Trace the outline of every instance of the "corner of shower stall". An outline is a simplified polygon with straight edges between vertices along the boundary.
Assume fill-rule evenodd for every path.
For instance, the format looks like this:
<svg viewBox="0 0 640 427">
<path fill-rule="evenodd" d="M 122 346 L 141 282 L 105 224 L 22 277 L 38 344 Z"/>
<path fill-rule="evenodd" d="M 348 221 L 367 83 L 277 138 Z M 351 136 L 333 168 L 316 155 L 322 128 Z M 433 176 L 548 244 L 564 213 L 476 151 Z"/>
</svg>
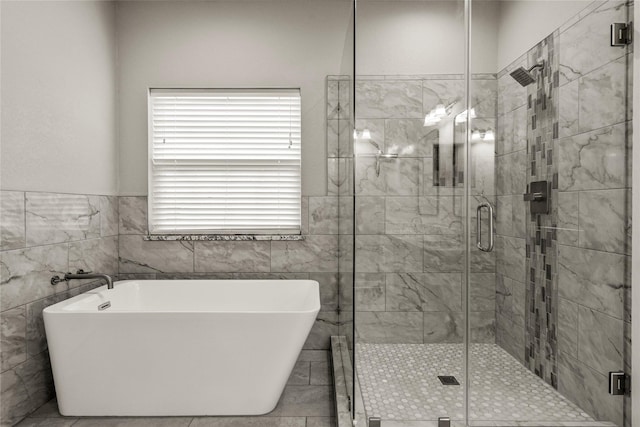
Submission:
<svg viewBox="0 0 640 427">
<path fill-rule="evenodd" d="M 348 84 L 349 112 L 342 124 L 328 120 L 328 143 L 337 137 L 337 156 L 329 160 L 340 202 L 339 270 L 340 338 L 334 337 L 334 370 L 345 375 L 335 383 L 344 390 L 336 408 L 340 427 L 357 417 L 358 425 L 409 426 L 462 425 L 631 426 L 630 394 L 609 395 L 609 371 L 630 374 L 631 85 L 632 45 L 610 46 L 610 25 L 629 22 L 633 3 L 611 0 L 586 3 L 469 1 L 359 2 L 357 9 L 357 74 Z M 440 39 L 446 27 L 447 43 L 423 43 Z M 334 95 L 326 93 L 329 106 Z"/>
</svg>

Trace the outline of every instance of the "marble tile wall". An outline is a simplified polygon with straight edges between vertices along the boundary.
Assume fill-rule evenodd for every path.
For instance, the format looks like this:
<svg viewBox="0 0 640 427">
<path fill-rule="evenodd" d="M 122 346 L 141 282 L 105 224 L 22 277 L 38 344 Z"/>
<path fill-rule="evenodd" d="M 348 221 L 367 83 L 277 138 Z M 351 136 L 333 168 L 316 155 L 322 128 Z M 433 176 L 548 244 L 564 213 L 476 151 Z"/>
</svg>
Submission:
<svg viewBox="0 0 640 427">
<path fill-rule="evenodd" d="M 12 425 L 53 397 L 53 385 L 42 316 L 42 311 L 45 307 L 97 286 L 100 282 L 71 281 L 52 286 L 49 281 L 52 276 L 79 269 L 102 272 L 114 275 L 118 273 L 118 198 L 113 196 L 80 195 L 11 191 L 0 191 L 0 398 L 1 426 Z"/>
<path fill-rule="evenodd" d="M 349 196 L 355 193 L 355 279 L 356 333 L 359 342 L 384 343 L 432 343 L 461 342 L 463 337 L 462 288 L 464 265 L 463 224 L 463 187 L 466 174 L 459 168 L 456 173 L 454 146 L 463 142 L 464 130 L 454 124 L 454 117 L 463 111 L 464 80 L 462 75 L 427 75 L 423 76 L 359 76 L 356 80 L 356 128 L 360 137 L 366 128 L 371 136 L 369 141 L 358 137 L 355 142 L 355 182 L 344 179 L 336 186 L 347 211 L 353 210 L 353 198 Z M 475 295 L 472 300 L 473 338 L 476 342 L 495 342 L 495 256 L 477 251 L 474 244 L 471 261 Z M 468 178 L 472 181 L 472 208 L 482 201 L 495 202 L 493 141 L 474 144 L 474 166 Z M 473 100 L 477 115 L 474 126 L 495 132 L 497 81 L 495 75 L 477 75 L 473 77 Z M 447 106 L 448 116 L 435 126 L 424 126 L 425 115 L 440 104 Z M 350 274 L 342 274 L 341 303 L 350 304 L 353 279 Z M 398 155 L 397 159 L 382 159 L 377 167 L 375 157 L 378 147 L 385 153 Z M 343 164 L 333 169 L 350 172 L 354 166 L 351 159 L 338 158 Z M 348 251 L 353 244 L 349 226 L 344 226 L 344 246 Z"/>
<path fill-rule="evenodd" d="M 306 279 L 317 280 L 320 284 L 321 310 L 304 349 L 326 350 L 330 347 L 330 335 L 338 335 L 338 205 L 336 196 L 303 197 L 302 206 L 304 240 L 284 241 L 155 241 L 144 240 L 147 234 L 146 197 L 133 197 L 123 196 L 119 199 L 119 255 L 118 270 L 121 279 Z"/>
<path fill-rule="evenodd" d="M 541 129 L 533 129 L 532 116 L 541 109 L 528 109 L 528 95 L 540 99 L 540 93 L 534 87 L 522 88 L 507 73 L 521 65 L 529 66 L 541 55 L 544 43 L 537 46 L 498 74 L 498 134 L 496 149 L 496 187 L 498 192 L 496 306 L 496 341 L 596 419 L 610 421 L 620 426 L 630 425 L 630 397 L 608 396 L 607 391 L 607 372 L 623 369 L 630 373 L 630 291 L 631 217 L 630 200 L 631 118 L 628 85 L 631 64 L 630 49 L 609 46 L 608 33 L 611 22 L 627 22 L 630 6 L 622 1 L 595 2 L 552 35 L 553 45 L 559 66 L 557 75 L 547 75 L 547 101 L 557 116 L 548 122 L 547 138 L 536 139 Z M 526 214 L 528 206 L 522 199 L 527 182 L 541 178 L 550 178 L 552 184 L 551 215 L 543 215 L 538 223 L 535 215 Z M 536 241 L 537 230 L 545 241 L 545 252 Z M 546 285 L 544 301 L 541 292 Z M 540 372 L 542 365 L 549 371 Z"/>
</svg>

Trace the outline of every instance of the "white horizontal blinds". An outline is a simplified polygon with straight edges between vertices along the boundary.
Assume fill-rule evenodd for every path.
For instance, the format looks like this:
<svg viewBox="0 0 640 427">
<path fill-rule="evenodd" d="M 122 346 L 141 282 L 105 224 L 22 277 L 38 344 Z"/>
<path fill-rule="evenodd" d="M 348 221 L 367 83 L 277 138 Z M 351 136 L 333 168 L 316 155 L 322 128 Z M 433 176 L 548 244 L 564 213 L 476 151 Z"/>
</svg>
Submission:
<svg viewBox="0 0 640 427">
<path fill-rule="evenodd" d="M 300 233 L 301 173 L 301 102 L 299 90 L 150 90 L 150 140 L 151 158 L 149 212 L 151 233 Z"/>
</svg>

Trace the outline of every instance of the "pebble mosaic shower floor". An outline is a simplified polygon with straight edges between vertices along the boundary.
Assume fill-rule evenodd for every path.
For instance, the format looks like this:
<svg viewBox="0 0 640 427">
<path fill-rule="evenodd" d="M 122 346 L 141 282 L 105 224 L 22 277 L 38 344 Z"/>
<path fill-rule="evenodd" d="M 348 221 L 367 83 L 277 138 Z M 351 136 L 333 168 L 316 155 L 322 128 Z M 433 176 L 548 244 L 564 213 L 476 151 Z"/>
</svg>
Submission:
<svg viewBox="0 0 640 427">
<path fill-rule="evenodd" d="M 462 420 L 464 414 L 463 391 L 463 346 L 459 344 L 357 344 L 356 363 L 367 417 L 380 417 L 384 420 L 436 420 L 440 417 L 448 416 L 453 420 Z M 568 422 L 595 421 L 590 416 L 532 373 L 500 347 L 494 344 L 472 344 L 470 348 L 471 382 L 471 409 L 470 417 L 472 421 L 559 421 Z M 461 385 L 441 385 L 438 375 L 454 375 Z"/>
</svg>

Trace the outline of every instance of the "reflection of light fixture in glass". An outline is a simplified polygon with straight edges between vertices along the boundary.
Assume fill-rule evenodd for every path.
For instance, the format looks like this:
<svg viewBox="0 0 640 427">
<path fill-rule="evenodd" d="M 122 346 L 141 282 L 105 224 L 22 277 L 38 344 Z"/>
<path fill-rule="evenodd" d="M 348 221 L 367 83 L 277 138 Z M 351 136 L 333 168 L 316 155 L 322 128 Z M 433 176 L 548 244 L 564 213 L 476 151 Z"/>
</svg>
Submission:
<svg viewBox="0 0 640 427">
<path fill-rule="evenodd" d="M 455 121 L 456 124 L 464 123 L 467 119 L 467 110 L 466 110 L 456 116 Z M 476 113 L 474 108 L 470 108 L 470 118 L 472 119 L 477 118 Z"/>
<path fill-rule="evenodd" d="M 454 104 L 452 104 L 448 107 L 443 104 L 437 104 L 435 108 L 433 108 L 430 112 L 426 114 L 424 124 L 424 126 L 432 126 L 440 122 L 444 118 L 448 116 L 450 109 Z"/>
<path fill-rule="evenodd" d="M 371 134 L 369 129 L 366 128 L 359 132 L 357 129 L 354 129 L 353 136 L 354 139 L 356 139 L 371 140 Z"/>
<path fill-rule="evenodd" d="M 495 141 L 495 134 L 493 130 L 491 129 L 486 130 L 482 129 L 473 129 L 471 133 L 471 138 L 470 136 L 471 141 L 475 142 L 482 141 L 484 142 Z"/>
</svg>

